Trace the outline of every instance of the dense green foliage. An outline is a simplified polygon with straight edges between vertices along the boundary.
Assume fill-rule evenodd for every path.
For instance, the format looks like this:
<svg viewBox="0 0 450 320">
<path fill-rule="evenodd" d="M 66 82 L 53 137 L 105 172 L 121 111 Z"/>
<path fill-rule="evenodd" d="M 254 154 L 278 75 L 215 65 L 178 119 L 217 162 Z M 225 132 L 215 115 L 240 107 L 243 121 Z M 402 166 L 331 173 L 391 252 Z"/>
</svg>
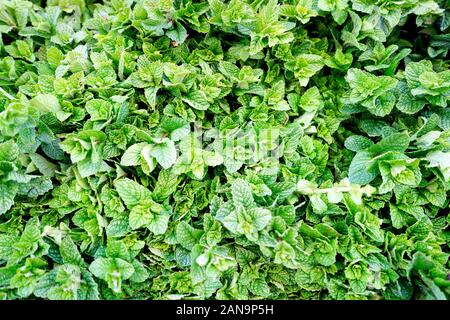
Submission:
<svg viewBox="0 0 450 320">
<path fill-rule="evenodd" d="M 449 0 L 101 0 L 0 0 L 0 298 L 7 299 L 397 299 L 445 299 L 450 297 L 449 258 L 450 121 Z"/>
</svg>

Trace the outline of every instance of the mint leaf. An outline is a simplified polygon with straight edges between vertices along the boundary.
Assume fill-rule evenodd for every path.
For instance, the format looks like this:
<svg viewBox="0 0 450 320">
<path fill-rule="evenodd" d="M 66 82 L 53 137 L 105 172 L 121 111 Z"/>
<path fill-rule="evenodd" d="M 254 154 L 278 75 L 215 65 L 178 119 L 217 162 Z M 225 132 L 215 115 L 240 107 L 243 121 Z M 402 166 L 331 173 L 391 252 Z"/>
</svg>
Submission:
<svg viewBox="0 0 450 320">
<path fill-rule="evenodd" d="M 138 143 L 129 147 L 124 153 L 121 158 L 120 164 L 126 166 L 136 166 L 140 164 L 141 162 L 141 152 L 144 147 L 147 144 L 143 143 Z"/>
<path fill-rule="evenodd" d="M 127 207 L 131 208 L 140 203 L 140 201 L 147 199 L 151 196 L 151 192 L 147 189 L 133 180 L 127 178 L 123 178 L 118 180 L 114 183 L 116 189 L 120 197 L 123 201 Z"/>
<path fill-rule="evenodd" d="M 131 211 L 130 210 L 129 221 L 129 225 L 133 230 L 138 229 L 150 223 L 152 220 L 153 215 L 148 207 L 140 205 L 133 207 Z"/>
<path fill-rule="evenodd" d="M 0 214 L 4 214 L 5 213 L 12 207 L 14 203 L 14 199 L 18 189 L 18 186 L 11 183 L 2 183 L 4 184 L 0 184 Z"/>
<path fill-rule="evenodd" d="M 177 43 L 177 45 L 181 44 L 186 40 L 188 35 L 186 30 L 183 26 L 183 25 L 177 23 L 174 29 L 172 30 L 167 31 L 166 34 L 169 38 Z"/>
<path fill-rule="evenodd" d="M 169 140 L 167 140 L 163 142 L 153 146 L 150 151 L 150 155 L 155 158 L 158 163 L 165 169 L 167 169 L 171 167 L 175 162 L 177 157 L 177 152 L 173 141 Z"/>
<path fill-rule="evenodd" d="M 449 268 L 450 112 L 450 73 L 448 63 L 450 14 L 448 0 L 400 0 L 396 1 L 354 0 L 184 1 L 160 0 L 107 1 L 61 0 L 39 1 L 0 1 L 0 299 L 85 300 L 165 299 L 234 300 L 319 299 L 330 300 L 450 299 Z"/>
<path fill-rule="evenodd" d="M 361 184 L 362 185 L 367 184 L 374 180 L 378 174 L 373 162 L 371 153 L 364 151 L 359 151 L 354 157 L 350 165 L 349 170 L 349 179 L 351 183 Z"/>
<path fill-rule="evenodd" d="M 187 96 L 183 98 L 183 101 L 193 108 L 199 110 L 206 110 L 208 109 L 210 105 L 207 100 L 205 95 L 203 92 L 196 90 L 198 91 L 193 91 L 188 94 Z"/>
<path fill-rule="evenodd" d="M 245 180 L 241 179 L 237 179 L 232 183 L 231 188 L 231 190 L 233 202 L 236 206 L 250 207 L 252 206 L 254 202 L 251 188 L 250 186 Z"/>
</svg>

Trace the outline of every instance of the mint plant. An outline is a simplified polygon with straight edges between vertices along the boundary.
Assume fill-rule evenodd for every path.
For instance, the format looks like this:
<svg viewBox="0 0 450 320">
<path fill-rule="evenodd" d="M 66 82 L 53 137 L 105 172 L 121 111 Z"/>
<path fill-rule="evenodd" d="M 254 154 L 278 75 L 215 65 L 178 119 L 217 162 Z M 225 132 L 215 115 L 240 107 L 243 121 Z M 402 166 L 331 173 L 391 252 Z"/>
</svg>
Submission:
<svg viewBox="0 0 450 320">
<path fill-rule="evenodd" d="M 449 232 L 450 142 L 449 0 L 176 0 L 47 0 L 1 0 L 0 5 L 0 299 L 190 299 L 384 299 L 393 300 L 450 298 Z"/>
</svg>

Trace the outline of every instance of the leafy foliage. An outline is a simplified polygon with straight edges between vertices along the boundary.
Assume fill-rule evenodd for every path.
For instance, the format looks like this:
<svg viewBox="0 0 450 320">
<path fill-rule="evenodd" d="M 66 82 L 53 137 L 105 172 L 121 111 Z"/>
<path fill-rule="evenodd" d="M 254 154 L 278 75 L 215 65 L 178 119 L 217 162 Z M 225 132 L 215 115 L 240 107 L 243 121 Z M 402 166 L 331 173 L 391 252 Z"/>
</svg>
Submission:
<svg viewBox="0 0 450 320">
<path fill-rule="evenodd" d="M 260 1 L 238 0 L 109 0 L 1 0 L 0 5 L 0 299 L 444 299 L 450 298 L 449 233 L 450 141 L 449 0 L 264 0 Z"/>
</svg>

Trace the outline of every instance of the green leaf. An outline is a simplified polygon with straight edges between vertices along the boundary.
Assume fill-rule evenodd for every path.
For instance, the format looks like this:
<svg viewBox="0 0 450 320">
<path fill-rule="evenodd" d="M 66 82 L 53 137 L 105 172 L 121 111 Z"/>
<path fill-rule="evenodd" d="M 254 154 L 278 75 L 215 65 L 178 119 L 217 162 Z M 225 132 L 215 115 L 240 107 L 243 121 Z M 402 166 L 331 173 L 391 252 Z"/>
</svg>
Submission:
<svg viewBox="0 0 450 320">
<path fill-rule="evenodd" d="M 393 227 L 399 229 L 405 226 L 407 226 L 413 221 L 414 221 L 412 217 L 407 213 L 401 210 L 392 204 L 389 208 L 390 208 L 390 215 Z"/>
<path fill-rule="evenodd" d="M 201 91 L 197 90 L 195 91 L 191 91 L 187 96 L 182 99 L 185 102 L 190 106 L 195 109 L 200 110 L 206 110 L 208 109 L 210 105 L 207 100 L 205 94 Z"/>
<path fill-rule="evenodd" d="M 345 140 L 345 147 L 350 150 L 356 152 L 366 149 L 373 145 L 373 142 L 369 139 L 363 136 L 356 135 L 352 135 Z"/>
<path fill-rule="evenodd" d="M 134 267 L 134 272 L 132 276 L 130 277 L 130 281 L 134 282 L 141 283 L 147 280 L 149 276 L 149 275 L 146 269 L 145 268 L 144 264 L 141 263 L 135 259 L 132 261 L 133 269 Z"/>
<path fill-rule="evenodd" d="M 122 237 L 126 235 L 131 229 L 129 225 L 128 220 L 129 220 L 127 216 L 123 217 L 117 218 L 111 220 L 106 229 L 106 233 L 108 237 Z"/>
<path fill-rule="evenodd" d="M 95 121 L 104 120 L 108 120 L 110 116 L 110 112 L 111 106 L 107 101 L 99 99 L 94 99 L 87 102 L 85 107 L 87 112 L 91 115 L 91 120 Z"/>
<path fill-rule="evenodd" d="M 40 111 L 45 112 L 49 112 L 56 113 L 61 110 L 61 107 L 59 102 L 56 96 L 52 94 L 40 94 L 30 100 L 30 105 Z"/>
<path fill-rule="evenodd" d="M 8 140 L 8 141 L 1 143 L 0 144 L 0 161 L 4 161 L 8 162 L 16 160 L 19 154 L 19 149 L 17 145 L 14 141 L 15 140 Z"/>
<path fill-rule="evenodd" d="M 401 152 L 405 151 L 408 147 L 410 142 L 410 138 L 407 134 L 401 133 L 395 133 L 388 136 L 369 149 L 370 152 L 379 153 L 390 151 L 394 151 Z"/>
<path fill-rule="evenodd" d="M 147 189 L 133 180 L 126 178 L 121 178 L 123 179 L 116 180 L 114 184 L 117 191 L 120 197 L 123 201 L 127 207 L 131 208 L 137 205 L 143 200 L 147 199 L 151 197 L 151 192 Z"/>
<path fill-rule="evenodd" d="M 187 38 L 188 35 L 186 30 L 183 26 L 182 24 L 176 23 L 175 28 L 172 30 L 167 31 L 166 34 L 171 40 L 176 42 L 178 45 L 183 43 Z"/>
<path fill-rule="evenodd" d="M 259 231 L 264 229 L 270 222 L 272 218 L 272 214 L 271 214 L 270 210 L 263 208 L 253 208 L 249 210 L 248 209 L 248 214 L 252 219 L 254 223 L 255 228 Z"/>
<path fill-rule="evenodd" d="M 191 251 L 193 247 L 198 243 L 200 238 L 203 234 L 203 231 L 194 228 L 185 222 L 180 222 L 177 227 L 176 232 L 176 238 L 178 243 L 186 249 Z"/>
<path fill-rule="evenodd" d="M 61 256 L 63 259 L 64 263 L 68 263 L 82 267 L 86 266 L 80 254 L 77 247 L 70 237 L 66 236 L 62 241 L 60 247 L 60 252 Z"/>
<path fill-rule="evenodd" d="M 267 284 L 265 280 L 261 278 L 258 278 L 256 279 L 250 283 L 250 285 L 249 289 L 256 295 L 260 297 L 266 297 L 270 295 L 270 288 Z"/>
<path fill-rule="evenodd" d="M 115 292 L 121 292 L 121 281 L 128 279 L 133 275 L 134 271 L 134 266 L 122 259 L 116 258 L 113 259 L 101 257 L 92 262 L 92 263 L 89 267 L 89 271 L 95 276 L 99 278 L 108 282 L 108 286 Z"/>
<path fill-rule="evenodd" d="M 233 203 L 237 206 L 249 207 L 253 206 L 254 202 L 251 188 L 250 186 L 245 180 L 241 179 L 237 179 L 232 183 L 231 187 L 231 191 L 233 200 Z"/>
<path fill-rule="evenodd" d="M 321 96 L 318 88 L 316 87 L 311 87 L 301 96 L 300 101 L 300 107 L 304 110 L 308 112 L 313 112 L 319 110 L 323 105 L 322 97 Z"/>
<path fill-rule="evenodd" d="M 47 176 L 52 177 L 54 176 L 58 168 L 58 166 L 53 163 L 49 161 L 44 157 L 36 153 L 33 153 L 29 155 L 33 163 L 43 175 Z"/>
<path fill-rule="evenodd" d="M 177 188 L 180 181 L 179 177 L 168 170 L 161 170 L 158 176 L 158 179 L 154 188 L 152 195 L 153 199 L 158 202 L 162 202 L 175 192 Z"/>
<path fill-rule="evenodd" d="M 354 157 L 350 165 L 349 170 L 349 179 L 351 183 L 360 184 L 362 185 L 371 183 L 378 175 L 377 169 L 374 165 L 373 160 L 372 162 L 373 157 L 372 157 L 371 153 L 364 151 L 359 151 Z"/>
<path fill-rule="evenodd" d="M 152 232 L 156 235 L 160 235 L 165 233 L 168 227 L 168 225 L 170 217 L 169 215 L 165 213 L 160 213 L 162 214 L 154 214 L 152 217 L 151 221 L 147 227 Z"/>
<path fill-rule="evenodd" d="M 5 183 L 0 183 L 0 214 L 4 214 L 5 213 L 12 207 L 14 203 L 14 199 L 18 189 L 18 185 L 9 182 Z"/>
<path fill-rule="evenodd" d="M 129 219 L 129 225 L 133 230 L 138 229 L 149 224 L 152 220 L 153 215 L 148 207 L 144 205 L 137 205 L 132 208 L 130 212 Z"/>
<path fill-rule="evenodd" d="M 177 153 L 174 142 L 170 140 L 167 140 L 163 142 L 156 145 L 152 146 L 150 151 L 150 155 L 155 158 L 160 165 L 165 169 L 167 169 L 171 167 L 175 162 L 177 157 Z"/>
<path fill-rule="evenodd" d="M 140 165 L 141 161 L 141 155 L 142 149 L 148 144 L 144 143 L 138 143 L 129 147 L 124 153 L 121 158 L 120 163 L 121 165 L 126 166 L 135 166 Z"/>
</svg>

